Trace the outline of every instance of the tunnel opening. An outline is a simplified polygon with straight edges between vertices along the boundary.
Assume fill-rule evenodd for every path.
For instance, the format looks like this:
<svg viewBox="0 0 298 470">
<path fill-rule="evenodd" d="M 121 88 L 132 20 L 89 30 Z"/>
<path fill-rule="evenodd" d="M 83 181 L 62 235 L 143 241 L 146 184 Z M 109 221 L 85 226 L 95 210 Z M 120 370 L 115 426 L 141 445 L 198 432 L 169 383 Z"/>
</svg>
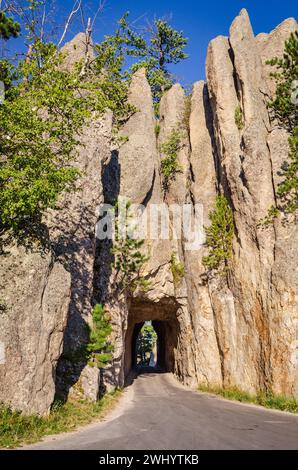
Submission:
<svg viewBox="0 0 298 470">
<path fill-rule="evenodd" d="M 160 302 L 155 304 L 149 302 L 135 301 L 131 304 L 128 317 L 128 322 L 125 341 L 125 350 L 124 373 L 127 383 L 131 374 L 139 374 L 145 372 L 175 372 L 175 368 L 180 329 L 177 317 L 177 311 L 178 307 L 175 300 L 165 303 Z M 151 326 L 156 335 L 156 341 L 149 352 L 149 346 L 147 354 L 141 361 L 139 346 L 140 344 L 140 336 L 146 326 Z"/>
<path fill-rule="evenodd" d="M 139 330 L 136 341 L 134 337 L 134 342 L 132 346 L 132 366 L 139 371 L 149 368 L 157 368 L 159 360 L 158 357 L 158 344 L 159 342 L 157 333 L 151 321 L 145 321 L 141 326 L 141 330 L 139 328 L 139 324 L 135 325 L 136 334 L 138 330 Z"/>
</svg>

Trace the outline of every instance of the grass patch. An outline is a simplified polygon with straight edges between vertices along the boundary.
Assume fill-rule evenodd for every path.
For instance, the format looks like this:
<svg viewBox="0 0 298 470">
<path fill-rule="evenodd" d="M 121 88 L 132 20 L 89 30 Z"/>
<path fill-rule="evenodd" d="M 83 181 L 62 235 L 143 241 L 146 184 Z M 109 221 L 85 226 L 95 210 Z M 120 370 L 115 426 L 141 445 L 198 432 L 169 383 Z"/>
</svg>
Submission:
<svg viewBox="0 0 298 470">
<path fill-rule="evenodd" d="M 94 403 L 85 400 L 75 401 L 70 401 L 63 403 L 58 401 L 54 402 L 51 413 L 46 417 L 40 417 L 36 415 L 26 416 L 21 414 L 21 412 L 13 411 L 4 405 L 0 405 L 0 448 L 13 448 L 25 444 L 33 443 L 38 441 L 45 436 L 65 432 L 73 431 L 78 427 L 89 423 L 96 419 L 101 418 L 109 411 L 118 400 L 122 392 L 120 389 L 106 395 L 98 401 Z"/>
<path fill-rule="evenodd" d="M 227 399 L 247 403 L 251 403 L 265 407 L 271 409 L 276 409 L 293 413 L 298 413 L 298 401 L 291 397 L 287 397 L 282 395 L 275 395 L 271 393 L 267 393 L 261 392 L 256 395 L 253 395 L 243 391 L 235 387 L 226 389 L 219 387 L 213 386 L 201 385 L 198 387 L 199 391 L 215 394 L 223 397 Z"/>
</svg>

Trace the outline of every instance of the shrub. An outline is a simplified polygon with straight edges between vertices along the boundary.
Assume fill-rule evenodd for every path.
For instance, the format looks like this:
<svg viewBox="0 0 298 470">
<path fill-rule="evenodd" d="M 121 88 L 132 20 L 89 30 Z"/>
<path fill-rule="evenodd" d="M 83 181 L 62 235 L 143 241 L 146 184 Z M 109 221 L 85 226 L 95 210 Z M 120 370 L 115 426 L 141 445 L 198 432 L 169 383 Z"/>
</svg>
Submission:
<svg viewBox="0 0 298 470">
<path fill-rule="evenodd" d="M 170 264 L 171 270 L 173 277 L 174 285 L 177 286 L 185 275 L 185 269 L 183 263 L 182 263 L 178 261 L 175 253 L 173 253 L 171 257 Z"/>
<path fill-rule="evenodd" d="M 156 123 L 155 128 L 155 135 L 157 139 L 159 135 L 160 134 L 160 130 L 161 128 L 159 123 Z"/>
<path fill-rule="evenodd" d="M 210 271 L 218 272 L 222 274 L 226 272 L 228 266 L 228 262 L 232 256 L 232 244 L 234 233 L 233 213 L 228 204 L 227 199 L 223 196 L 219 195 L 216 199 L 215 208 L 210 212 L 209 216 L 211 223 L 210 227 L 205 227 L 206 235 L 206 244 L 209 249 L 209 254 L 203 257 L 203 265 Z"/>
<path fill-rule="evenodd" d="M 131 205 L 129 201 L 122 202 L 118 201 L 114 207 L 115 225 L 115 230 L 112 251 L 114 258 L 114 266 L 116 270 L 116 275 L 115 284 L 120 293 L 125 291 L 132 293 L 138 288 L 144 291 L 148 290 L 150 283 L 142 276 L 140 272 L 145 263 L 148 261 L 149 257 L 142 253 L 141 249 L 144 244 L 145 240 L 134 238 L 132 228 L 130 224 L 131 220 L 128 211 Z M 124 228 L 120 224 L 120 219 L 125 218 Z M 123 228 L 125 233 L 122 233 Z"/>
<path fill-rule="evenodd" d="M 161 172 L 163 180 L 163 187 L 165 194 L 169 190 L 171 182 L 176 179 L 176 174 L 182 171 L 182 169 L 178 162 L 178 153 L 180 149 L 181 145 L 181 135 L 177 130 L 173 130 L 170 135 L 167 141 L 161 145 L 161 152 L 165 155 L 161 162 Z"/>
<path fill-rule="evenodd" d="M 109 337 L 112 332 L 112 327 L 103 307 L 101 304 L 96 304 L 93 310 L 92 314 L 93 324 L 91 328 L 89 336 L 90 340 L 86 347 L 86 351 L 90 354 L 89 363 L 90 365 L 94 365 L 100 368 L 104 367 L 111 361 L 113 348 L 109 340 Z"/>
<path fill-rule="evenodd" d="M 241 108 L 240 105 L 238 105 L 235 110 L 235 123 L 238 129 L 238 130 L 242 130 L 244 128 L 244 124 L 243 113 Z"/>
</svg>

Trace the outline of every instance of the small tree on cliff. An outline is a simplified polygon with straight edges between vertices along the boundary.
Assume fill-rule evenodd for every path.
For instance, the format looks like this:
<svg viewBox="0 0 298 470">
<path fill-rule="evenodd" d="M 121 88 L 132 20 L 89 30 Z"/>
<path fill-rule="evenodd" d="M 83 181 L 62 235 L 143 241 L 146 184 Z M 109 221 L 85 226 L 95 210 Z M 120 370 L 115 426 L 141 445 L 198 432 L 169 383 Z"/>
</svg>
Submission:
<svg viewBox="0 0 298 470">
<path fill-rule="evenodd" d="M 109 337 L 112 332 L 112 327 L 109 319 L 107 316 L 103 306 L 100 304 L 96 304 L 94 308 L 92 313 L 93 325 L 90 331 L 90 340 L 87 346 L 87 353 L 90 354 L 90 359 L 89 361 L 90 365 L 94 365 L 100 368 L 104 367 L 111 361 L 113 348 L 109 340 Z"/>
<path fill-rule="evenodd" d="M 273 112 L 274 116 L 282 127 L 286 129 L 290 134 L 288 159 L 284 161 L 280 171 L 280 176 L 282 176 L 282 180 L 279 184 L 277 191 L 277 207 L 272 207 L 263 223 L 268 224 L 281 212 L 286 214 L 295 212 L 298 208 L 298 31 L 291 34 L 290 38 L 285 42 L 285 49 L 283 57 L 280 59 L 276 58 L 268 62 L 271 65 L 276 67 L 278 70 L 270 75 L 275 79 L 277 85 L 275 98 L 269 105 Z"/>
<path fill-rule="evenodd" d="M 202 262 L 209 272 L 213 272 L 221 274 L 225 274 L 227 270 L 229 260 L 232 256 L 232 244 L 234 232 L 233 214 L 227 200 L 224 196 L 220 195 L 216 199 L 215 208 L 210 212 L 209 216 L 211 223 L 210 227 L 205 227 L 206 235 L 206 244 L 209 249 L 209 254 L 203 258 Z"/>
<path fill-rule="evenodd" d="M 119 29 L 115 36 L 109 38 L 112 42 L 116 40 L 117 44 L 127 56 L 139 59 L 132 67 L 132 73 L 142 67 L 146 69 L 148 80 L 152 91 L 154 103 L 157 109 L 161 97 L 164 92 L 172 86 L 173 80 L 168 68 L 169 64 L 176 64 L 188 57 L 184 50 L 189 40 L 183 36 L 183 32 L 175 30 L 165 19 L 156 19 L 140 32 L 128 22 L 128 11 L 123 16 L 119 22 Z"/>
<path fill-rule="evenodd" d="M 131 293 L 138 289 L 145 292 L 150 287 L 150 282 L 141 275 L 142 268 L 149 259 L 142 251 L 145 240 L 134 237 L 135 228 L 133 218 L 130 212 L 131 202 L 128 200 L 119 198 L 113 209 L 113 214 L 115 223 L 114 232 L 113 246 L 111 250 L 114 258 L 114 267 L 116 272 L 115 285 L 116 289 L 120 292 L 126 292 Z"/>
</svg>

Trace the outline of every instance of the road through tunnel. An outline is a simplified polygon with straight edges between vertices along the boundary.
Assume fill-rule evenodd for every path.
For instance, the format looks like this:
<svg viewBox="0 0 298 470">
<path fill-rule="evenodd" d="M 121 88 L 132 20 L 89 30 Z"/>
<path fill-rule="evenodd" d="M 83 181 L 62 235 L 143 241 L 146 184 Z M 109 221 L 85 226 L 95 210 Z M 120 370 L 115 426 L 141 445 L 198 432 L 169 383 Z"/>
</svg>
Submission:
<svg viewBox="0 0 298 470">
<path fill-rule="evenodd" d="M 127 380 L 132 372 L 141 371 L 137 363 L 137 346 L 140 333 L 145 323 L 150 322 L 155 331 L 157 338 L 156 345 L 155 370 L 166 372 L 175 372 L 175 365 L 179 334 L 180 329 L 177 317 L 177 305 L 175 301 L 169 301 L 166 303 L 154 303 L 142 301 L 133 301 L 129 312 L 125 343 L 124 375 Z"/>
</svg>

